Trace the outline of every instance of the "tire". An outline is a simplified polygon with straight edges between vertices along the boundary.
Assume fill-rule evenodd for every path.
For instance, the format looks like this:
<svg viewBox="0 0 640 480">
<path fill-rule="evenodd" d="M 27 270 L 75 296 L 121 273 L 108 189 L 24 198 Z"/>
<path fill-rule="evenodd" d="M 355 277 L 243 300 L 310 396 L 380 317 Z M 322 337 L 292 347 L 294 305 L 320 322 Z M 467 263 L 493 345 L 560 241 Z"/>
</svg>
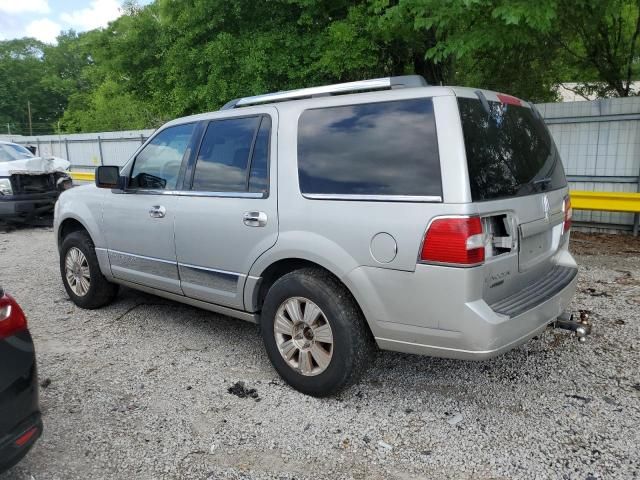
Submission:
<svg viewBox="0 0 640 480">
<path fill-rule="evenodd" d="M 354 383 L 371 363 L 375 350 L 375 344 L 361 311 L 348 290 L 330 273 L 321 269 L 306 268 L 286 274 L 275 282 L 268 291 L 263 305 L 261 317 L 261 330 L 267 354 L 277 372 L 287 383 L 300 392 L 317 397 L 329 396 Z"/>
<path fill-rule="evenodd" d="M 93 243 L 87 232 L 83 231 L 75 231 L 66 236 L 63 240 L 60 255 L 60 270 L 64 286 L 71 300 L 78 306 L 85 309 L 96 309 L 111 303 L 117 294 L 119 286 L 108 281 L 101 272 Z M 80 265 L 79 269 L 69 277 L 66 266 L 67 262 L 67 256 L 74 267 Z M 84 281 L 77 282 L 80 277 L 84 277 Z"/>
</svg>

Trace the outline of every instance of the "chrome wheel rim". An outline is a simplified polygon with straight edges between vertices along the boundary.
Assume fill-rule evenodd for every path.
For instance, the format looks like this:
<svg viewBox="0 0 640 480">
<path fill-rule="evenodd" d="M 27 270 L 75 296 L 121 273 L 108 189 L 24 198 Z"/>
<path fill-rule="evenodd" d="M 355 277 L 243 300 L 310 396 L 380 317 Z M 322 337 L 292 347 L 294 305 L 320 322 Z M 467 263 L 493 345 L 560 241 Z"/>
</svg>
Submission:
<svg viewBox="0 0 640 480">
<path fill-rule="evenodd" d="M 74 294 L 80 297 L 86 295 L 89 290 L 91 282 L 89 265 L 87 259 L 80 249 L 73 247 L 68 250 L 65 259 L 65 274 L 67 282 Z"/>
<path fill-rule="evenodd" d="M 274 334 L 277 346 L 282 357 L 290 368 L 305 376 L 315 376 L 325 371 L 331 362 L 333 351 L 333 336 L 331 327 L 323 311 L 312 301 L 303 297 L 292 297 L 283 302 L 278 308 L 274 323 Z"/>
</svg>

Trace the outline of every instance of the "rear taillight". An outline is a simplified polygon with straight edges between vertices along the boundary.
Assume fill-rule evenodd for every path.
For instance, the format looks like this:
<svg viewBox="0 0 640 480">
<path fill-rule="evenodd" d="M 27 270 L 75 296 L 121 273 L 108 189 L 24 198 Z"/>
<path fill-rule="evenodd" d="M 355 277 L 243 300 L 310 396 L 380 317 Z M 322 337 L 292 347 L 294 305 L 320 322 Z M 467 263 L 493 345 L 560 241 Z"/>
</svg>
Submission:
<svg viewBox="0 0 640 480">
<path fill-rule="evenodd" d="M 6 338 L 14 334 L 27 328 L 27 322 L 24 314 L 22 310 L 15 300 L 9 294 L 5 294 L 0 297 L 0 339 Z"/>
<path fill-rule="evenodd" d="M 563 207 L 564 217 L 564 225 L 563 230 L 565 233 L 569 231 L 571 227 L 572 223 L 572 209 L 570 197 L 566 196 L 564 199 Z"/>
<path fill-rule="evenodd" d="M 481 220 L 476 216 L 469 217 L 456 217 L 436 218 L 430 225 L 425 235 L 421 252 L 420 260 L 424 262 L 463 266 L 469 266 L 481 264 L 485 257 L 484 235 Z"/>
</svg>

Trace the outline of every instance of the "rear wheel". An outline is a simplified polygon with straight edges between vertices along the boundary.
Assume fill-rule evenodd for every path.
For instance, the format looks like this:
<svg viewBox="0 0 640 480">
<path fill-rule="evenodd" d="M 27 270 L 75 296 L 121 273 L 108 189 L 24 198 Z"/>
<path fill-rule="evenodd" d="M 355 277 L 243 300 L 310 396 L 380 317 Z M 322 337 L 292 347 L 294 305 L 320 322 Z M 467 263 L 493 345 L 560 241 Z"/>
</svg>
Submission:
<svg viewBox="0 0 640 480">
<path fill-rule="evenodd" d="M 118 291 L 118 285 L 108 281 L 101 272 L 93 243 L 89 235 L 83 231 L 76 231 L 69 234 L 63 241 L 60 256 L 60 270 L 64 286 L 69 296 L 74 303 L 82 308 L 91 309 L 99 308 L 111 302 L 115 297 Z"/>
<path fill-rule="evenodd" d="M 308 268 L 289 273 L 275 282 L 268 292 L 264 302 L 261 318 L 262 333 L 267 353 L 274 367 L 285 381 L 301 392 L 315 396 L 328 396 L 356 381 L 370 363 L 374 350 L 374 343 L 361 312 L 347 289 L 330 274 L 320 269 Z"/>
</svg>

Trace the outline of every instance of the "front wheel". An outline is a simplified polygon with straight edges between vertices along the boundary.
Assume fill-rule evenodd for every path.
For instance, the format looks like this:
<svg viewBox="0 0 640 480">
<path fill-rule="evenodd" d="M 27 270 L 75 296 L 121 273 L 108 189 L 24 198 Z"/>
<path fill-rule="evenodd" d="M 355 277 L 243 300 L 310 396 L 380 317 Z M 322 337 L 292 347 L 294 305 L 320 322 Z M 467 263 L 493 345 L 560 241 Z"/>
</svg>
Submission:
<svg viewBox="0 0 640 480">
<path fill-rule="evenodd" d="M 64 286 L 71 300 L 81 308 L 90 309 L 99 308 L 111 302 L 116 296 L 119 286 L 108 281 L 101 272 L 93 243 L 87 232 L 77 231 L 70 234 L 63 239 L 60 255 L 60 270 Z"/>
<path fill-rule="evenodd" d="M 308 268 L 289 273 L 276 281 L 267 293 L 261 314 L 261 329 L 268 356 L 281 377 L 296 389 L 303 393 L 319 397 L 330 395 L 356 381 L 369 364 L 374 350 L 374 343 L 361 312 L 347 289 L 330 274 L 320 269 Z"/>
</svg>

